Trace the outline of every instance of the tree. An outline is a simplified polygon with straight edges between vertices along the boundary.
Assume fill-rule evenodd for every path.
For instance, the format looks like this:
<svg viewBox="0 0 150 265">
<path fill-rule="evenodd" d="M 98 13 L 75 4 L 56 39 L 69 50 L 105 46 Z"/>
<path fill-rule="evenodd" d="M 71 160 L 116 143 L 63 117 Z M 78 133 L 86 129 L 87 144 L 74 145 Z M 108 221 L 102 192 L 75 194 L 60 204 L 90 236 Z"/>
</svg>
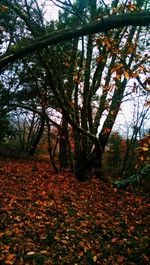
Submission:
<svg viewBox="0 0 150 265">
<path fill-rule="evenodd" d="M 96 0 L 80 7 L 80 1 L 69 7 L 76 10 L 75 17 L 70 15 L 62 14 L 59 21 L 54 27 L 63 28 L 70 23 L 80 25 L 75 29 L 62 30 L 55 33 L 46 34 L 47 30 L 42 21 L 38 25 L 37 14 L 41 14 L 41 12 L 36 12 L 36 17 L 32 16 L 33 23 L 31 23 L 31 15 L 27 3 L 22 7 L 20 2 L 13 5 L 8 1 L 3 1 L 3 4 L 7 4 L 20 18 L 27 28 L 26 37 L 28 44 L 28 35 L 33 42 L 25 47 L 18 48 L 18 42 L 16 47 L 13 47 L 0 58 L 0 64 L 2 68 L 11 62 L 24 56 L 36 50 L 35 57 L 39 64 L 47 85 L 46 102 L 50 105 L 49 95 L 55 98 L 54 105 L 55 110 L 61 113 L 62 121 L 62 125 L 60 146 L 62 153 L 60 159 L 65 152 L 67 158 L 69 149 L 68 132 L 70 125 L 73 129 L 75 149 L 74 157 L 75 161 L 75 173 L 80 180 L 85 180 L 91 174 L 100 175 L 101 162 L 104 151 L 124 97 L 124 93 L 129 79 L 135 78 L 139 80 L 140 84 L 145 87 L 140 78 L 140 72 L 147 73 L 146 63 L 148 55 L 140 54 L 138 44 L 143 33 L 142 25 L 146 25 L 149 21 L 149 12 L 145 11 L 142 13 L 141 8 L 146 8 L 146 1 L 141 2 L 137 1 L 134 5 L 127 1 L 126 5 L 120 5 L 120 3 L 110 6 L 100 5 Z M 48 111 L 48 106 L 44 104 L 44 114 L 42 108 L 40 108 L 40 115 L 44 115 L 46 119 L 49 118 Z M 67 40 L 71 41 L 65 42 L 60 47 L 59 45 L 47 47 L 47 45 L 53 44 Z M 78 9 L 83 12 L 82 20 L 79 20 L 78 13 Z M 32 65 L 32 58 L 26 57 L 25 59 Z M 89 25 L 81 26 L 82 22 L 87 23 L 88 20 Z M 92 34 L 100 31 L 105 32 L 94 35 Z M 96 21 L 98 14 L 100 14 L 100 20 Z M 90 34 L 86 37 L 78 38 L 86 34 Z M 144 20 L 138 15 L 143 14 Z M 133 27 L 126 27 L 129 25 L 133 25 Z M 65 164 L 69 161 L 63 161 Z M 70 40 L 73 36 L 74 40 Z M 101 125 L 101 130 L 98 129 Z M 106 11 L 108 18 L 106 18 Z M 102 118 L 106 115 L 104 120 Z"/>
<path fill-rule="evenodd" d="M 10 136 L 11 134 L 11 128 L 9 116 L 5 114 L 1 114 L 3 115 L 0 115 L 0 142 L 2 142 L 4 138 Z"/>
<path fill-rule="evenodd" d="M 144 106 L 140 107 L 140 104 L 142 100 L 143 94 L 142 97 L 139 95 L 138 96 L 134 101 L 133 112 L 133 116 L 132 123 L 128 126 L 130 126 L 130 130 L 132 130 L 132 134 L 131 132 L 129 137 L 129 134 L 127 137 L 127 141 L 126 150 L 124 150 L 124 159 L 122 169 L 122 175 L 126 176 L 127 175 L 131 175 L 133 172 L 134 174 L 135 166 L 137 167 L 141 165 L 136 166 L 137 158 L 137 148 L 139 140 L 143 137 L 143 132 L 141 131 L 145 131 L 144 128 L 144 123 L 148 117 L 149 112 L 149 108 L 146 108 L 144 104 L 142 105 Z M 137 92 L 140 93 L 140 92 L 141 91 Z"/>
<path fill-rule="evenodd" d="M 126 146 L 126 142 L 120 134 L 116 131 L 112 132 L 109 138 L 109 139 L 104 157 L 104 165 L 106 168 L 106 169 L 110 171 L 110 173 L 114 175 L 115 177 L 120 176 L 121 171 L 122 167 L 122 163 L 124 160 L 124 154 Z"/>
</svg>

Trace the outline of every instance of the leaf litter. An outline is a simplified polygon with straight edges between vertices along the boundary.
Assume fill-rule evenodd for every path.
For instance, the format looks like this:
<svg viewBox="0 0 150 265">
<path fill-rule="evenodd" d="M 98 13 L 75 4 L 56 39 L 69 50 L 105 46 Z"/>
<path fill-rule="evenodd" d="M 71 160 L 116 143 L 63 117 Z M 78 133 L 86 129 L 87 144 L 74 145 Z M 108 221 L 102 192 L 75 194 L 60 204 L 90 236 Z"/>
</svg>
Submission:
<svg viewBox="0 0 150 265">
<path fill-rule="evenodd" d="M 122 190 L 116 189 L 110 184 L 98 179 L 91 179 L 84 183 L 79 183 L 69 170 L 65 170 L 59 174 L 55 174 L 48 161 L 35 161 L 19 159 L 6 159 L 0 158 L 0 264 L 13 264 L 18 265 L 27 264 L 51 264 L 55 265 L 69 264 L 73 265 L 110 264 L 114 265 L 121 264 L 137 265 L 149 264 L 149 201 L 147 196 L 141 190 L 137 193 L 130 189 Z"/>
</svg>

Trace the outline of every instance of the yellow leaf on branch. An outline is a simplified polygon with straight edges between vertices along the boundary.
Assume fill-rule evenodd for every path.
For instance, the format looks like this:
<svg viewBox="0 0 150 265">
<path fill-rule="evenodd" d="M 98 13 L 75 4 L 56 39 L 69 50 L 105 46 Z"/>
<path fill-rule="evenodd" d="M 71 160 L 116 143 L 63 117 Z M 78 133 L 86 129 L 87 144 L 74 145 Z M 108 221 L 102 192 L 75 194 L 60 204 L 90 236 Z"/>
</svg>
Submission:
<svg viewBox="0 0 150 265">
<path fill-rule="evenodd" d="M 130 76 L 128 72 L 126 70 L 124 73 L 125 78 L 128 79 L 130 78 Z"/>
</svg>

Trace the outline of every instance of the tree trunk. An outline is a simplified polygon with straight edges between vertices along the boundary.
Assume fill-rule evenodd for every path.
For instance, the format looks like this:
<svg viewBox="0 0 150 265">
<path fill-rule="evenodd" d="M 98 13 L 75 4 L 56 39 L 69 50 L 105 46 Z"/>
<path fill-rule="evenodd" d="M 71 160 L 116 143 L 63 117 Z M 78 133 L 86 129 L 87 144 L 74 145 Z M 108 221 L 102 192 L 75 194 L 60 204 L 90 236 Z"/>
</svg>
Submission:
<svg viewBox="0 0 150 265">
<path fill-rule="evenodd" d="M 42 116 L 41 119 L 41 123 L 40 128 L 32 145 L 29 152 L 29 155 L 34 155 L 35 152 L 38 144 L 43 134 L 45 124 L 45 120 Z"/>
<path fill-rule="evenodd" d="M 59 158 L 60 170 L 64 168 L 67 168 L 69 165 L 68 158 L 69 160 L 68 154 L 69 150 L 68 149 L 68 121 L 67 123 L 65 116 L 64 118 L 64 114 L 63 116 L 62 127 L 60 133 L 59 150 Z"/>
<path fill-rule="evenodd" d="M 85 181 L 91 177 L 94 176 L 98 178 L 101 178 L 101 168 L 102 158 L 104 150 L 101 149 L 100 146 L 95 146 L 94 148 L 89 155 L 85 154 L 84 150 L 80 149 L 79 153 L 76 159 L 75 168 L 75 174 L 78 180 L 81 181 Z"/>
<path fill-rule="evenodd" d="M 51 163 L 53 168 L 55 171 L 55 173 L 58 173 L 58 169 L 56 165 L 54 157 L 55 157 L 55 147 L 54 150 L 54 155 L 52 152 L 51 137 L 51 129 L 49 121 L 46 119 L 47 131 L 48 132 L 47 139 L 48 145 L 48 149 L 50 160 Z M 57 146 L 57 141 L 56 144 Z"/>
</svg>

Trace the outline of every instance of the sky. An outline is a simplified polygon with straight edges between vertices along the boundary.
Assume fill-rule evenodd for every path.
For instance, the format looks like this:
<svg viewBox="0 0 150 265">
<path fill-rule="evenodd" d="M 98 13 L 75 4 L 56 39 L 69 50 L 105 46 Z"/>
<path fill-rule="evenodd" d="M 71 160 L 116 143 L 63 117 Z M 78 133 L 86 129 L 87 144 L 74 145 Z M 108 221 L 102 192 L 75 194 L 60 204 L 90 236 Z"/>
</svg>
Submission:
<svg viewBox="0 0 150 265">
<path fill-rule="evenodd" d="M 45 11 L 45 19 L 48 21 L 52 20 L 56 20 L 58 17 L 58 13 L 60 9 L 56 6 L 49 0 L 50 1 L 45 1 L 45 6 L 46 4 Z"/>
</svg>

